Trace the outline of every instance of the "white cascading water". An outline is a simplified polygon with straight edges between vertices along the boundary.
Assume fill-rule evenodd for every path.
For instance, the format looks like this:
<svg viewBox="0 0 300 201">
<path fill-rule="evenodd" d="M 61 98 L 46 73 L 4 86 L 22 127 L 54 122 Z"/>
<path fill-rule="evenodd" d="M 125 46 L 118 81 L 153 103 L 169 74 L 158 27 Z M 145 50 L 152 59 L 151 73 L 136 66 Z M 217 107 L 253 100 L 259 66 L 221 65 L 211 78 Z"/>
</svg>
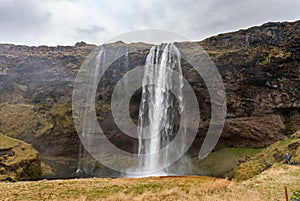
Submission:
<svg viewBox="0 0 300 201">
<path fill-rule="evenodd" d="M 97 89 L 100 72 L 103 71 L 102 66 L 105 64 L 106 60 L 106 47 L 104 44 L 103 47 L 96 57 L 95 62 L 94 64 L 95 68 L 91 68 L 90 73 L 90 78 L 91 78 L 89 87 L 92 89 L 87 91 L 91 92 L 96 91 Z M 91 162 L 93 158 L 91 157 L 81 143 L 79 146 L 79 150 L 77 168 L 76 173 L 80 175 L 90 175 L 94 172 L 95 164 Z M 96 100 L 90 98 L 92 94 L 88 93 L 87 94 L 86 98 L 87 102 L 87 107 L 85 111 L 86 114 L 91 113 L 94 108 L 89 107 L 94 104 L 92 103 Z M 90 125 L 93 123 L 85 120 L 84 124 L 84 128 L 89 132 L 87 133 L 93 132 L 89 129 L 94 127 L 94 125 Z M 88 134 L 82 133 L 83 136 Z"/>
<path fill-rule="evenodd" d="M 102 74 L 106 65 L 109 61 L 111 47 L 106 47 L 108 46 L 104 45 L 103 46 L 95 58 L 93 64 L 93 68 L 88 68 L 88 77 L 89 89 L 86 94 L 86 101 L 85 116 L 89 115 L 96 109 L 90 106 L 94 106 L 95 99 L 90 98 L 92 97 L 91 93 L 95 92 L 96 93 L 98 85 L 101 87 L 105 87 L 105 82 L 109 80 L 109 79 L 114 80 L 119 80 L 121 75 L 120 73 L 126 73 L 129 68 L 129 50 L 128 46 L 122 46 L 116 47 L 112 50 L 116 51 L 116 55 L 120 57 L 116 63 L 116 65 L 111 74 L 109 78 L 104 76 L 100 79 L 100 74 Z M 95 169 L 95 161 L 93 157 L 87 152 L 84 146 L 81 143 L 79 146 L 79 150 L 77 168 L 76 172 L 78 175 L 89 176 L 96 174 Z M 87 133 L 93 133 L 94 131 L 89 129 L 96 126 L 91 124 L 93 122 L 85 121 L 83 126 Z M 124 90 L 124 92 L 128 84 L 128 80 L 126 76 L 122 83 Z M 93 145 L 93 138 L 88 137 L 89 141 L 88 143 Z M 105 94 L 101 93 L 99 95 L 103 101 L 105 98 Z M 99 80 L 101 80 L 102 84 L 99 84 Z M 82 133 L 83 136 L 89 134 Z M 95 176 L 100 176 L 99 174 Z"/>
<path fill-rule="evenodd" d="M 176 134 L 176 119 L 179 119 L 184 109 L 183 106 L 183 97 L 182 88 L 183 84 L 182 77 L 178 75 L 179 83 L 181 84 L 175 86 L 173 85 L 170 71 L 167 71 L 168 68 L 178 72 L 180 75 L 182 74 L 180 57 L 180 52 L 174 44 L 170 43 L 152 47 L 147 57 L 145 67 L 143 82 L 142 95 L 139 113 L 139 125 L 138 129 L 139 143 L 138 151 L 139 157 L 139 172 L 143 172 L 146 174 L 155 172 L 159 169 L 158 174 L 168 174 L 167 170 L 162 168 L 166 166 L 168 159 L 168 152 L 162 155 L 157 153 L 163 148 L 169 144 Z M 172 95 L 171 91 L 176 93 L 177 99 Z M 178 149 L 181 150 L 183 145 L 179 145 Z M 154 83 L 151 85 L 148 83 Z"/>
<path fill-rule="evenodd" d="M 141 102 L 139 110 L 138 135 L 138 164 L 137 171 L 140 176 L 161 174 L 159 175 L 169 174 L 168 169 L 166 169 L 169 159 L 172 158 L 171 151 L 167 151 L 162 154 L 157 154 L 161 149 L 166 148 L 171 141 L 175 138 L 179 123 L 185 128 L 185 122 L 180 122 L 180 118 L 184 113 L 184 102 L 182 89 L 184 85 L 182 76 L 181 61 L 181 57 L 180 52 L 174 44 L 170 43 L 152 47 L 146 59 L 145 68 L 143 78 L 143 84 Z M 104 70 L 100 67 L 105 65 L 109 57 L 107 48 L 104 45 L 94 61 L 93 68 L 89 69 L 89 89 L 86 95 L 87 106 L 84 111 L 88 117 L 95 109 L 89 107 L 94 105 L 96 99 L 91 99 L 91 93 L 96 91 L 98 86 L 100 73 Z M 94 174 L 95 165 L 91 163 L 92 159 L 87 153 L 84 147 L 80 147 L 77 173 L 83 175 L 90 176 Z M 118 64 L 118 68 L 122 68 L 125 73 L 129 68 L 129 52 L 128 47 L 120 47 L 118 54 L 119 55 L 124 55 L 120 60 Z M 185 144 L 185 140 L 186 130 L 182 136 L 182 142 L 176 143 L 177 152 L 183 152 Z M 83 129 L 89 133 L 96 132 L 88 129 L 97 127 L 90 122 L 86 121 L 83 124 Z M 118 79 L 119 73 L 115 68 L 110 79 Z M 170 70 L 178 72 L 178 78 L 175 74 L 177 81 L 174 85 L 174 75 Z M 124 89 L 128 86 L 128 82 L 127 78 L 122 81 Z M 93 144 L 93 138 L 86 143 L 97 146 Z M 88 134 L 83 133 L 80 135 L 84 136 Z M 106 78 L 102 77 L 102 83 Z"/>
</svg>

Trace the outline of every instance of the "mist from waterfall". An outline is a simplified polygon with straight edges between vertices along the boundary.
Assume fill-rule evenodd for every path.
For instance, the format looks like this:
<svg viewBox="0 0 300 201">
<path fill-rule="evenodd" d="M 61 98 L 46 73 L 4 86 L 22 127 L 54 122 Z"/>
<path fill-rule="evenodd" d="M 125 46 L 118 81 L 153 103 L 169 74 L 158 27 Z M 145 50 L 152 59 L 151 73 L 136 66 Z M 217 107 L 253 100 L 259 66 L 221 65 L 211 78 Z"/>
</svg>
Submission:
<svg viewBox="0 0 300 201">
<path fill-rule="evenodd" d="M 108 63 L 111 56 L 110 48 L 105 45 L 103 46 L 95 58 L 93 64 L 93 68 L 89 68 L 89 90 L 87 90 L 86 100 L 87 102 L 85 111 L 85 115 L 89 115 L 93 112 L 95 112 L 95 108 L 91 107 L 91 106 L 95 105 L 95 99 L 91 99 L 92 96 L 91 93 L 96 93 L 98 87 L 105 88 L 105 85 L 108 80 L 118 81 L 122 77 L 122 73 L 128 71 L 129 67 L 129 51 L 128 46 L 120 46 L 115 48 L 114 51 L 116 51 L 116 55 L 124 55 L 118 59 L 114 67 L 109 74 L 100 78 L 100 74 L 104 72 L 104 66 Z M 101 176 L 101 172 L 97 171 L 96 162 L 94 158 L 93 158 L 82 144 L 80 144 L 79 149 L 78 160 L 76 173 L 81 176 Z M 97 132 L 90 129 L 96 126 L 91 124 L 93 122 L 85 121 L 83 126 L 86 133 L 83 132 L 82 135 L 88 135 L 92 133 L 96 133 Z M 102 101 L 105 101 L 105 95 L 100 88 L 100 92 L 101 93 L 97 94 Z M 126 78 L 122 80 L 122 84 L 125 89 L 128 84 L 128 80 Z M 88 144 L 93 144 L 93 136 L 87 138 L 89 140 Z"/>
<path fill-rule="evenodd" d="M 92 68 L 92 70 L 90 74 L 91 78 L 90 82 L 92 83 L 90 85 L 91 89 L 89 94 L 88 92 L 86 97 L 87 103 L 87 107 L 85 111 L 86 115 L 96 109 L 92 107 L 89 106 L 94 105 L 95 100 L 94 99 L 90 99 L 91 95 L 90 93 L 91 93 L 97 90 L 98 82 L 100 74 L 100 71 L 103 70 L 102 67 L 105 64 L 106 60 L 106 48 L 104 45 L 103 47 L 96 57 L 95 62 L 94 64 L 95 68 Z M 79 146 L 79 150 L 77 168 L 76 173 L 79 175 L 91 175 L 95 167 L 95 164 L 90 162 L 92 158 L 88 153 L 81 143 Z M 83 136 L 88 135 L 94 131 L 89 130 L 95 126 L 90 124 L 92 124 L 92 122 L 86 121 L 84 123 L 84 127 L 87 132 L 88 133 L 82 133 Z"/>
</svg>

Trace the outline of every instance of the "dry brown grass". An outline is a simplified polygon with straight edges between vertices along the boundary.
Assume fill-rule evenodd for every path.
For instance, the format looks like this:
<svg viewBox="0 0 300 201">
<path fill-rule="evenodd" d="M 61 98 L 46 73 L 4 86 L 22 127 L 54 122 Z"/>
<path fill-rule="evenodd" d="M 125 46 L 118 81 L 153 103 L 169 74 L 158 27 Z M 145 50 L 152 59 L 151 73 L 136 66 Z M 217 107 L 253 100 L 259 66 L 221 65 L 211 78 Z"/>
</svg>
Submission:
<svg viewBox="0 0 300 201">
<path fill-rule="evenodd" d="M 104 200 L 115 201 L 122 200 L 131 201 L 143 200 L 147 201 L 156 200 L 185 200 L 222 201 L 226 200 L 235 201 L 269 201 L 284 200 L 284 194 L 283 187 L 287 186 L 290 192 L 300 187 L 300 167 L 285 165 L 276 165 L 252 179 L 240 182 L 208 177 L 154 177 L 134 179 L 130 178 L 110 179 L 83 179 L 42 181 L 32 182 L 0 183 L 0 200 L 75 200 L 79 201 L 98 200 Z"/>
</svg>

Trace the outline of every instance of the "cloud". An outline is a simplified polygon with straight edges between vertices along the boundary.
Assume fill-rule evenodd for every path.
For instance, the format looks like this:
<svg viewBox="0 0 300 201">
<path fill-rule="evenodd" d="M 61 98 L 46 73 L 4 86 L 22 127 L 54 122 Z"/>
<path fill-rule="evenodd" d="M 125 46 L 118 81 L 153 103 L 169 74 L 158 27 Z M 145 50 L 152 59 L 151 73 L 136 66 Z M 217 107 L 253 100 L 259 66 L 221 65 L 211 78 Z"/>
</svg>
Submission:
<svg viewBox="0 0 300 201">
<path fill-rule="evenodd" d="M 193 40 L 200 40 L 206 37 L 217 34 L 222 32 L 226 32 L 261 24 L 270 21 L 291 21 L 300 19 L 300 1 L 296 0 L 267 0 L 263 1 L 257 0 L 204 0 L 200 1 L 196 0 L 175 0 L 171 1 L 151 0 L 112 0 L 108 1 L 104 0 L 46 0 L 42 1 L 34 0 L 1 0 L 0 9 L 0 28 L 1 26 L 0 39 L 1 43 L 10 43 L 34 45 L 39 45 L 43 44 L 50 45 L 72 45 L 79 41 L 84 41 L 96 44 L 100 44 L 120 34 L 139 29 L 154 28 L 165 29 L 182 34 Z"/>
<path fill-rule="evenodd" d="M 35 3 L 38 1 L 30 0 L 26 1 L 8 0 L 2 0 L 0 6 L 0 28 L 1 26 L 0 36 L 1 42 L 16 42 L 29 41 L 29 43 L 38 35 L 39 35 L 38 31 L 44 29 L 44 25 L 46 25 L 50 19 L 51 15 L 46 9 L 42 10 L 38 4 Z"/>
<path fill-rule="evenodd" d="M 77 30 L 80 34 L 89 34 L 87 35 L 93 34 L 97 34 L 97 33 L 105 31 L 105 27 L 101 26 L 93 25 L 86 27 L 78 27 Z"/>
<path fill-rule="evenodd" d="M 40 10 L 38 5 L 32 0 L 25 1 L 9 0 L 2 0 L 0 6 L 0 25 L 2 26 L 6 26 L 2 28 L 14 29 L 20 27 L 27 27 L 31 28 L 44 22 L 48 20 L 50 16 L 50 13 L 44 10 Z"/>
</svg>

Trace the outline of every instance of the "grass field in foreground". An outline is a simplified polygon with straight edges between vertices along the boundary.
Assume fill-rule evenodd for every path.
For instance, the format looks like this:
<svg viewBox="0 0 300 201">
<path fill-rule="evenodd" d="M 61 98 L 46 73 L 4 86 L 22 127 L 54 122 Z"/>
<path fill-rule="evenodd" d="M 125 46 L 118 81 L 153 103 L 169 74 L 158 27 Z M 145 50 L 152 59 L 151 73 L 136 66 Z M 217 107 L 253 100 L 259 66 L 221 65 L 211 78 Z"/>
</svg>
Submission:
<svg viewBox="0 0 300 201">
<path fill-rule="evenodd" d="M 290 196 L 294 190 L 300 189 L 300 167 L 292 166 L 281 164 L 276 164 L 261 174 L 249 180 L 240 182 L 214 178 L 210 177 L 193 176 L 175 177 L 154 177 L 133 179 L 131 178 L 107 179 L 100 179 L 96 178 L 88 179 L 52 180 L 50 181 L 46 180 L 30 182 L 17 182 L 13 183 L 3 182 L 0 183 L 0 200 L 94 200 L 186 200 L 192 200 L 219 201 L 217 200 L 244 201 L 248 200 L 255 201 L 269 201 L 284 200 L 284 186 L 288 187 Z"/>
</svg>

